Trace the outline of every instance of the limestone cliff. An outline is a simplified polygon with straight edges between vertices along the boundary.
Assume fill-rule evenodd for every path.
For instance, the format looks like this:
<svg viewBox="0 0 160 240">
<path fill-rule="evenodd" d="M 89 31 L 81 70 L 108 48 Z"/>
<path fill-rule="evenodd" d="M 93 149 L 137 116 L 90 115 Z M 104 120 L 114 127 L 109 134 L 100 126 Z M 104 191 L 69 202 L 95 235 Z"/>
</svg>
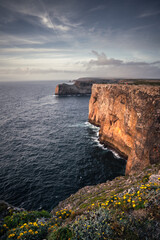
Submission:
<svg viewBox="0 0 160 240">
<path fill-rule="evenodd" d="M 150 163 L 155 163 L 160 161 L 160 153 L 159 149 L 160 141 L 160 86 L 149 86 L 141 85 L 137 86 L 131 85 L 103 84 L 94 84 L 92 87 L 92 92 L 89 107 L 89 121 L 93 124 L 100 126 L 99 141 L 115 149 L 125 157 L 128 158 L 126 168 L 126 174 L 137 172 L 137 169 L 142 169 Z"/>
<path fill-rule="evenodd" d="M 114 83 L 118 81 L 119 80 L 113 79 L 109 79 L 91 78 L 80 78 L 78 79 L 73 81 L 72 83 L 68 84 L 64 83 L 60 84 L 57 85 L 55 91 L 55 95 L 82 95 L 91 94 L 91 89 L 93 84 L 96 83 Z"/>
</svg>

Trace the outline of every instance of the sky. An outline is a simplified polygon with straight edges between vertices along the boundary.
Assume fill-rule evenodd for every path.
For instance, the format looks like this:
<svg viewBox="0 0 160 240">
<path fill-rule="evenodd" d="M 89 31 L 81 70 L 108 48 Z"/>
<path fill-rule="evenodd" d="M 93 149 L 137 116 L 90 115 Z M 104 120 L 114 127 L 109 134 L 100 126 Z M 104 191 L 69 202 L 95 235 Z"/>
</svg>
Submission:
<svg viewBox="0 0 160 240">
<path fill-rule="evenodd" d="M 0 81 L 53 80 L 72 80 L 80 77 L 123 78 L 160 78 L 160 0 L 0 0 Z"/>
</svg>

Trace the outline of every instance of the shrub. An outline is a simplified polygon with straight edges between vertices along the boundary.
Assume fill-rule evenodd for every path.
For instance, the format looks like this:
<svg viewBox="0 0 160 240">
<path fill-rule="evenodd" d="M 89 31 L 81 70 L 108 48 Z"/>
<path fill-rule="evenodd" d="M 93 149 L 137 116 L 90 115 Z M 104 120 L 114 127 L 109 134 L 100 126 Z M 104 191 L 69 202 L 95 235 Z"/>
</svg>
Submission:
<svg viewBox="0 0 160 240">
<path fill-rule="evenodd" d="M 0 225 L 0 237 L 5 239 L 5 235 L 8 236 L 9 239 L 17 239 L 19 233 L 21 233 L 21 240 L 23 235 L 24 237 L 26 234 L 22 234 L 22 228 L 23 224 L 27 225 L 29 222 L 31 223 L 36 221 L 39 217 L 39 219 L 43 218 L 50 218 L 50 214 L 46 211 L 42 210 L 43 211 L 32 211 L 28 212 L 26 211 L 15 213 L 14 213 L 10 216 L 5 217 L 3 222 L 4 223 Z M 41 223 L 39 223 L 41 231 L 39 232 L 40 231 L 36 230 L 35 229 L 36 235 L 37 233 L 39 237 L 39 233 L 41 232 L 40 236 L 41 235 L 43 235 L 42 232 L 43 229 Z M 26 239 L 34 239 L 34 234 L 31 234 L 33 232 L 31 231 L 28 235 L 32 235 L 30 237 L 27 235 L 28 238 Z M 44 219 L 42 220 L 46 221 Z M 24 230 L 27 231 L 27 230 L 28 229 Z M 24 228 L 26 228 L 25 226 Z M 32 227 L 31 229 L 32 231 Z M 37 232 L 38 231 L 38 233 Z M 32 236 L 32 238 L 31 237 Z"/>
<path fill-rule="evenodd" d="M 75 213 L 71 210 L 63 209 L 61 210 L 56 212 L 56 217 L 60 219 L 64 219 L 63 220 L 69 217 L 70 217 L 71 214 L 73 214 Z"/>
<path fill-rule="evenodd" d="M 96 211 L 91 211 L 88 217 L 83 216 L 81 217 L 76 221 L 74 223 L 72 226 L 72 230 L 74 235 L 72 239 L 91 239 L 95 240 L 102 239 L 107 239 L 109 240 L 110 238 L 113 234 L 110 224 L 109 213 L 108 211 L 101 208 Z"/>
<path fill-rule="evenodd" d="M 21 225 L 25 223 L 32 222 L 33 222 L 38 218 L 43 218 L 41 217 L 50 218 L 50 214 L 46 211 L 42 210 L 43 211 L 31 211 L 29 212 L 25 211 L 17 213 L 15 213 L 11 216 L 9 216 L 5 217 L 4 221 L 4 225 L 5 223 L 9 229 L 14 228 L 15 228 L 19 225 Z"/>
<path fill-rule="evenodd" d="M 47 234 L 48 230 L 48 225 L 43 223 L 31 222 L 27 223 L 25 223 L 22 225 L 8 231 L 8 235 L 7 240 L 15 240 L 19 239 L 26 240 L 24 239 L 31 240 L 35 240 L 39 239 L 40 240 L 44 238 Z"/>
<path fill-rule="evenodd" d="M 56 231 L 56 229 L 49 235 L 48 240 L 67 240 L 72 238 L 72 231 L 67 227 L 62 227 L 58 228 Z"/>
</svg>

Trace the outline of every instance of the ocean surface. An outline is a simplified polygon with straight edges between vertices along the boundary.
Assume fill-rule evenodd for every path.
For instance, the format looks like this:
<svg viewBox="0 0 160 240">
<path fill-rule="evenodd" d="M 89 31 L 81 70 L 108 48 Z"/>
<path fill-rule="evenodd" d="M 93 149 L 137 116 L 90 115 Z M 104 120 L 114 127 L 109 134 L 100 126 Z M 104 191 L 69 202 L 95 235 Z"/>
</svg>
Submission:
<svg viewBox="0 0 160 240">
<path fill-rule="evenodd" d="M 24 208 L 28 210 L 35 209 L 42 209 L 50 210 L 62 200 L 68 197 L 79 189 L 88 185 L 93 185 L 104 182 L 107 180 L 111 180 L 117 176 L 124 175 L 125 169 L 125 161 L 117 155 L 102 146 L 98 141 L 98 128 L 88 123 L 88 110 L 89 96 L 73 96 L 59 97 L 54 95 L 55 86 L 60 82 L 52 81 L 40 81 L 38 82 L 24 82 L 0 83 L 0 199 L 4 200 L 15 206 Z"/>
</svg>

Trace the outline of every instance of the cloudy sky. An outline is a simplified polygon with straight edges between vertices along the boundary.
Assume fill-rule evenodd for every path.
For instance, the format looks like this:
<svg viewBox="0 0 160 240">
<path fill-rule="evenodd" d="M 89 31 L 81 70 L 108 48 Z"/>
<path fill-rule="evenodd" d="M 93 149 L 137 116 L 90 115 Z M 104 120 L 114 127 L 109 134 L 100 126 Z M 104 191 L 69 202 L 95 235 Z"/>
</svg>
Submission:
<svg viewBox="0 0 160 240">
<path fill-rule="evenodd" d="M 0 0 L 0 81 L 15 80 L 67 80 L 90 76 L 93 77 L 119 77 L 142 78 L 160 78 L 160 0 Z"/>
</svg>

